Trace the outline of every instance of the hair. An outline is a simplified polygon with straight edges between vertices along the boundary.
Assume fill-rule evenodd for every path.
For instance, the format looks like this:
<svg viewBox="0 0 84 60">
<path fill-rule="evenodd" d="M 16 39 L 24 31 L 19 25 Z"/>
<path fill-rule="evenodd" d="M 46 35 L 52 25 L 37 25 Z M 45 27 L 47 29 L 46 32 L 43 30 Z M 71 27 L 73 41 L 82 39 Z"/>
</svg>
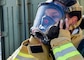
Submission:
<svg viewBox="0 0 84 60">
<path fill-rule="evenodd" d="M 69 13 L 68 13 L 70 18 L 74 17 L 72 16 L 77 16 L 78 20 L 80 20 L 81 16 L 81 11 L 73 11 Z"/>
</svg>

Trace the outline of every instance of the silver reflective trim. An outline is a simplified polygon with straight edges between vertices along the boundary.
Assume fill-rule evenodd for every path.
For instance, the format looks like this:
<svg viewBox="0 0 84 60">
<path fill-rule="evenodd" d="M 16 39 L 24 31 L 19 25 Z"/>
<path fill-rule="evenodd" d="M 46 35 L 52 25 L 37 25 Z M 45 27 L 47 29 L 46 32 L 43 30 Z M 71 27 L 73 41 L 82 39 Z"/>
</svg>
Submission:
<svg viewBox="0 0 84 60">
<path fill-rule="evenodd" d="M 76 48 L 74 47 L 70 47 L 66 49 L 59 52 L 55 53 L 55 58 L 57 58 L 65 55 L 73 51 L 76 51 Z"/>
<path fill-rule="evenodd" d="M 16 56 L 16 58 L 18 58 L 20 60 L 36 60 L 33 58 L 28 58 L 20 56 Z"/>
</svg>

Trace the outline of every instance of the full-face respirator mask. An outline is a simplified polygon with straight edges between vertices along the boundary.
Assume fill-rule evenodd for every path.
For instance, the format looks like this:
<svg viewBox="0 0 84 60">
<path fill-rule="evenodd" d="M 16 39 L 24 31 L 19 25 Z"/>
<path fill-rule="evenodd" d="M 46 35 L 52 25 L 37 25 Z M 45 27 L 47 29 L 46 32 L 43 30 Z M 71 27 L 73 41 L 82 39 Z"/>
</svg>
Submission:
<svg viewBox="0 0 84 60">
<path fill-rule="evenodd" d="M 61 4 L 57 2 L 58 3 L 54 2 L 56 3 L 52 2 L 48 2 L 44 3 L 41 3 L 39 6 L 36 16 L 36 18 L 35 18 L 33 27 L 30 29 L 37 28 L 44 33 L 48 30 L 49 30 L 49 28 L 60 21 L 60 20 L 65 18 L 65 10 L 66 12 L 67 8 Z"/>
</svg>

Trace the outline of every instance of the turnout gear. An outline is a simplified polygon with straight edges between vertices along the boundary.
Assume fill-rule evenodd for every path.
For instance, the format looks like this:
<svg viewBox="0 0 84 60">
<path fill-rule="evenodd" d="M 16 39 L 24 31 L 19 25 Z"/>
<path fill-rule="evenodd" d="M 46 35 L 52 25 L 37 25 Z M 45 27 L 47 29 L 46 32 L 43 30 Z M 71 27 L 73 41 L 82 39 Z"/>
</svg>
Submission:
<svg viewBox="0 0 84 60">
<path fill-rule="evenodd" d="M 55 42 L 52 46 L 54 47 L 52 47 L 53 51 L 53 53 L 55 57 L 56 60 L 80 60 L 78 59 L 83 60 L 83 57 L 81 55 L 74 46 L 71 42 L 65 41 L 64 40 L 64 45 L 61 41 L 62 45 L 55 46 L 56 43 Z M 53 42 L 52 41 L 56 42 L 54 41 L 56 40 L 52 40 L 51 43 L 52 45 Z M 63 39 L 65 38 L 60 38 Z M 57 40 L 59 40 L 58 38 Z M 79 57 L 78 58 L 78 56 L 79 56 Z M 80 56 L 81 56 L 81 57 L 80 58 Z"/>
<path fill-rule="evenodd" d="M 56 60 L 84 60 L 80 53 L 79 53 L 72 43 L 70 38 L 70 34 L 68 30 L 63 30 L 61 28 L 59 37 L 51 40 L 51 45 L 53 52 L 54 55 Z M 64 35 L 63 32 L 65 32 L 66 31 L 67 35 Z"/>
<path fill-rule="evenodd" d="M 32 36 L 31 35 L 30 39 L 24 41 L 18 49 L 6 60 L 53 60 L 53 58 L 51 54 L 50 52 L 49 54 L 49 47 L 45 45 L 38 39 Z M 51 50 L 53 51 L 53 55 L 54 55 L 56 60 L 68 60 L 66 59 L 71 60 L 84 60 L 80 53 L 79 53 L 71 42 L 70 38 L 71 38 L 69 34 L 70 34 L 69 31 L 66 31 L 67 35 L 63 35 L 63 32 L 65 32 L 65 30 L 60 30 L 60 33 L 59 38 L 52 39 L 50 43 L 50 45 L 52 49 Z"/>
<path fill-rule="evenodd" d="M 82 6 L 80 6 L 78 2 L 77 3 L 69 7 L 69 12 L 68 13 L 73 16 L 77 16 L 78 19 L 76 24 L 72 25 L 70 25 L 69 29 L 71 33 L 71 40 L 73 44 L 77 49 L 79 45 L 83 38 L 83 33 L 79 25 L 80 25 L 80 24 L 82 20 Z"/>
<path fill-rule="evenodd" d="M 6 60 L 52 60 L 52 58 L 50 54 L 49 53 L 48 47 L 40 42 L 38 39 L 31 36 L 30 39 L 23 41 L 23 42 L 19 48 Z"/>
</svg>

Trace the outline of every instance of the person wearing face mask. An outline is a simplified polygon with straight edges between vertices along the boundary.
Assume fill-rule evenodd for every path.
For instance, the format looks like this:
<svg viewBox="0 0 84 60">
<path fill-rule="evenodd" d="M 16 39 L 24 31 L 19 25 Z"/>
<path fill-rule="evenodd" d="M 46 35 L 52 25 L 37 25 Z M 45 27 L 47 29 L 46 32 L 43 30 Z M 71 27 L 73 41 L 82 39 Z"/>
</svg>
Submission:
<svg viewBox="0 0 84 60">
<path fill-rule="evenodd" d="M 57 23 L 57 19 L 59 21 L 61 19 L 65 16 L 65 12 L 64 12 L 66 8 L 65 6 L 64 6 L 59 2 L 60 3 L 56 2 L 54 4 L 53 0 L 52 2 L 45 2 L 40 4 L 38 8 L 36 16 L 34 22 L 33 26 L 31 28 L 31 34 L 30 38 L 22 42 L 21 46 L 16 50 L 15 51 L 7 60 L 53 60 L 53 58 L 49 50 L 49 46 L 50 46 L 48 43 L 49 40 L 47 36 L 46 35 L 47 30 L 49 30 L 50 26 L 55 25 L 53 24 Z M 56 3 L 58 4 L 55 4 Z"/>
<path fill-rule="evenodd" d="M 38 9 L 36 17 L 34 21 L 34 23 L 31 29 L 31 37 L 28 39 L 22 42 L 21 46 L 6 60 L 78 60 L 76 59 L 80 60 L 79 59 L 83 60 L 82 56 L 80 54 L 75 48 L 73 44 L 72 45 L 71 41 L 68 30 L 65 32 L 69 35 L 67 36 L 68 35 L 63 35 L 63 31 L 64 31 L 62 27 L 63 26 L 61 22 L 60 24 L 60 28 L 58 28 L 56 29 L 60 31 L 57 33 L 56 31 L 57 35 L 53 38 L 50 38 L 45 36 L 46 31 L 48 30 L 47 34 L 51 29 L 52 31 L 51 27 L 53 25 L 57 26 L 58 25 L 57 22 L 62 19 L 65 18 L 66 13 L 65 15 L 66 8 L 65 5 L 67 6 L 71 6 L 72 5 L 67 5 L 62 2 L 67 0 L 63 0 L 61 3 L 61 1 L 57 1 L 47 2 L 40 4 L 39 8 Z M 54 58 L 52 55 L 49 50 L 50 50 L 49 47 L 50 45 L 51 47 L 53 52 Z M 76 1 L 74 0 L 69 0 L 68 2 L 72 1 Z M 49 46 L 47 43 L 49 40 Z M 68 27 L 67 23 L 66 26 Z M 48 17 L 46 16 L 47 14 L 48 16 Z M 52 34 L 54 32 L 50 33 Z M 71 47 L 72 49 L 69 48 Z M 58 16 L 59 14 L 59 18 Z M 56 56 L 55 54 L 56 52 Z M 51 11 L 53 12 L 50 12 Z M 54 14 L 55 13 L 57 14 Z M 57 20 L 54 20 L 55 19 Z M 40 32 L 42 33 L 39 33 Z M 63 50 L 64 49 L 66 50 Z"/>
<path fill-rule="evenodd" d="M 73 40 L 71 40 L 74 45 L 83 56 L 84 56 L 84 46 L 83 48 L 84 41 L 83 34 L 82 30 L 80 26 L 82 19 L 83 21 L 82 16 L 82 7 L 79 5 L 76 4 L 70 8 L 73 8 L 74 6 L 74 9 L 72 9 L 72 12 L 68 14 L 67 19 L 68 17 L 68 20 L 69 28 L 68 28 L 70 32 L 71 36 L 71 39 Z"/>
<path fill-rule="evenodd" d="M 53 50 L 53 52 L 55 56 L 55 58 L 58 58 L 58 60 L 62 58 L 64 58 L 66 60 L 66 59 L 69 60 L 78 60 L 76 59 L 80 60 L 84 60 L 84 58 L 81 56 L 84 55 L 84 54 L 83 50 L 82 53 L 77 55 L 72 56 L 74 57 L 69 58 L 69 54 L 72 53 L 71 49 L 70 50 L 69 52 L 65 51 L 70 48 L 72 47 L 71 46 L 69 47 L 68 45 L 67 46 L 65 42 L 68 41 L 69 43 L 68 44 L 70 43 L 71 41 L 71 45 L 72 44 L 74 48 L 75 48 L 77 49 L 73 51 L 78 51 L 77 52 L 78 52 L 79 48 L 78 45 L 79 47 L 81 40 L 83 44 L 84 43 L 83 39 L 82 41 L 83 35 L 81 28 L 79 26 L 82 20 L 82 7 L 77 3 L 72 6 L 68 8 L 71 10 L 66 14 L 66 18 L 65 21 L 61 20 L 60 23 L 60 29 L 59 33 L 58 38 L 55 38 L 51 40 L 51 46 Z M 66 54 L 62 54 L 64 55 L 62 56 L 61 57 L 58 55 L 61 55 L 60 53 L 64 52 L 62 53 L 67 52 Z M 62 46 L 64 46 L 65 44 L 67 48 L 62 48 Z M 64 57 L 62 57 L 65 56 L 68 55 L 68 58 Z M 76 52 L 74 53 L 75 55 Z M 83 47 L 82 49 L 84 49 Z M 56 57 L 58 56 L 60 57 Z M 73 47 L 72 49 L 73 50 Z"/>
</svg>

